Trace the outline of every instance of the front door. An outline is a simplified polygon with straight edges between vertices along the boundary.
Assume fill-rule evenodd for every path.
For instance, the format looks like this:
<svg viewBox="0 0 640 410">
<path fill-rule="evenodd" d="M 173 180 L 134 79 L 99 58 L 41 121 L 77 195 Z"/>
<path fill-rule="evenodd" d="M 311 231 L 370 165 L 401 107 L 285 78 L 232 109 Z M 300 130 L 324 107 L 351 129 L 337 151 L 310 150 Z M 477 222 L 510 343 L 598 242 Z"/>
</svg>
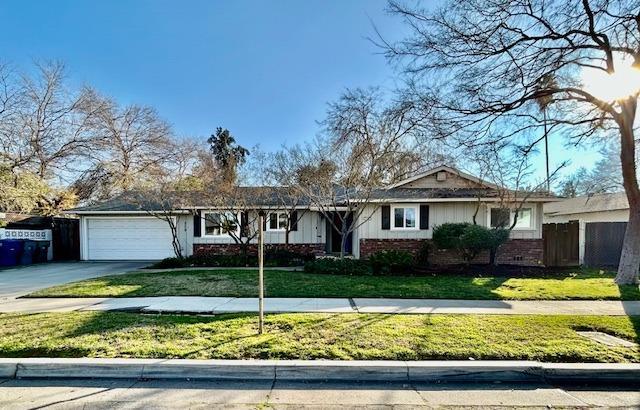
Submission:
<svg viewBox="0 0 640 410">
<path fill-rule="evenodd" d="M 341 253 L 342 233 L 341 234 L 342 224 L 346 214 L 345 212 L 332 212 L 330 216 L 332 223 L 327 220 L 327 245 L 326 249 L 328 253 L 337 254 Z M 352 254 L 352 234 L 351 232 L 347 235 L 347 239 L 345 245 L 345 254 Z M 348 224 L 352 224 L 353 218 L 350 214 L 345 221 Z"/>
</svg>

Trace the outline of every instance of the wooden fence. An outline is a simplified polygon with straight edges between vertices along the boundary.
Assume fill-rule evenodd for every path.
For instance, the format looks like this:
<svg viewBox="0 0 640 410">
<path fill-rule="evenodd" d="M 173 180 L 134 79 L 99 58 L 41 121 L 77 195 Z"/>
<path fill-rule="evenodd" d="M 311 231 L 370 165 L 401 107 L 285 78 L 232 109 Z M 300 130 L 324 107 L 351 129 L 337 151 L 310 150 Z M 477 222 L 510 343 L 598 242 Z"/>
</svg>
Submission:
<svg viewBox="0 0 640 410">
<path fill-rule="evenodd" d="M 586 223 L 585 230 L 585 255 L 584 262 L 585 266 L 594 267 L 617 267 L 619 263 L 627 222 L 595 222 L 593 223 Z"/>
<path fill-rule="evenodd" d="M 576 220 L 566 223 L 551 223 L 543 224 L 543 242 L 544 250 L 543 259 L 544 265 L 549 267 L 560 266 L 575 266 L 579 264 L 579 224 Z"/>
</svg>

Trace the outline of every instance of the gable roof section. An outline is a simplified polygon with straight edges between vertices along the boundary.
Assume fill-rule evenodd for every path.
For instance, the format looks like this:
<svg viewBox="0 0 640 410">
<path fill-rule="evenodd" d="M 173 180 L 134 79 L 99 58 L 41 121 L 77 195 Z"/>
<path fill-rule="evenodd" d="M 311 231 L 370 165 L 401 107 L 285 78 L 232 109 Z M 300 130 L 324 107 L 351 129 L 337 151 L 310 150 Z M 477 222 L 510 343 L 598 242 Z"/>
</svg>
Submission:
<svg viewBox="0 0 640 410">
<path fill-rule="evenodd" d="M 544 209 L 544 213 L 551 216 L 556 215 L 566 215 L 584 213 L 618 210 L 624 210 L 629 208 L 628 202 L 625 192 L 617 193 L 602 194 L 565 199 L 554 203 L 545 204 Z"/>
<path fill-rule="evenodd" d="M 439 172 L 444 171 L 469 181 L 473 183 L 473 185 L 479 185 L 491 189 L 496 189 L 499 187 L 489 182 L 483 180 L 477 177 L 459 170 L 450 166 L 442 165 L 401 181 L 398 182 L 387 187 L 387 189 L 391 189 L 401 187 L 429 176 L 437 174 Z M 472 188 L 471 183 L 469 188 Z"/>
</svg>

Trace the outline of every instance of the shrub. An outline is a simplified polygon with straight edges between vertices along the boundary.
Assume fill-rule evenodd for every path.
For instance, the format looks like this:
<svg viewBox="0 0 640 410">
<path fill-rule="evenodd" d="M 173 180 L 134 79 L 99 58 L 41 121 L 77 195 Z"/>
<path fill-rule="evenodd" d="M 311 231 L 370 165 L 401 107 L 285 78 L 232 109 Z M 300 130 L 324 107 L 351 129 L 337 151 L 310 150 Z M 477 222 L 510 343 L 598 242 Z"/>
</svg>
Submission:
<svg viewBox="0 0 640 410">
<path fill-rule="evenodd" d="M 500 229 L 493 230 L 486 227 L 467 223 L 449 223 L 438 226 L 434 229 L 433 236 L 434 243 L 440 248 L 445 249 L 455 249 L 467 263 L 471 261 L 483 250 L 494 250 L 508 239 L 508 231 Z"/>
<path fill-rule="evenodd" d="M 459 239 L 459 250 L 466 262 L 470 262 L 483 250 L 491 248 L 492 236 L 490 230 L 485 227 L 477 225 L 467 225 Z"/>
<path fill-rule="evenodd" d="M 372 273 L 369 262 L 364 260 L 351 259 L 321 258 L 306 263 L 304 267 L 305 272 L 309 273 L 322 274 L 347 275 L 368 275 Z"/>
<path fill-rule="evenodd" d="M 421 266 L 429 266 L 430 264 L 429 260 L 432 249 L 432 242 L 424 240 L 416 256 L 416 263 Z"/>
<path fill-rule="evenodd" d="M 369 261 L 374 274 L 391 274 L 406 273 L 414 264 L 414 256 L 409 252 L 402 250 L 386 250 L 377 252 L 370 256 Z"/>
<path fill-rule="evenodd" d="M 467 223 L 445 223 L 434 228 L 433 235 L 433 241 L 438 248 L 445 249 L 459 249 L 460 245 L 460 238 L 463 234 L 465 230 L 471 224 Z"/>
<path fill-rule="evenodd" d="M 496 264 L 496 258 L 497 252 L 499 247 L 506 242 L 509 238 L 510 230 L 502 228 L 497 228 L 499 229 L 494 229 L 490 230 L 490 244 L 489 248 L 490 252 L 490 264 Z"/>
<path fill-rule="evenodd" d="M 186 258 L 170 257 L 162 260 L 151 265 L 151 268 L 162 269 L 166 269 L 181 268 L 187 266 Z"/>
<path fill-rule="evenodd" d="M 172 257 L 164 259 L 152 265 L 151 268 L 160 269 L 170 269 L 190 267 L 254 267 L 258 266 L 258 259 L 256 255 L 252 255 L 244 256 L 240 254 L 224 255 L 222 254 L 198 254 L 182 258 Z M 283 249 L 277 249 L 273 251 L 265 252 L 265 266 L 273 267 L 288 266 L 298 266 L 303 265 L 306 261 L 314 259 L 313 255 L 300 254 Z"/>
<path fill-rule="evenodd" d="M 308 261 L 312 260 L 316 257 L 312 254 L 304 254 L 288 250 L 286 249 L 278 248 L 273 250 L 265 252 L 265 265 L 272 266 L 299 266 L 303 265 Z"/>
</svg>

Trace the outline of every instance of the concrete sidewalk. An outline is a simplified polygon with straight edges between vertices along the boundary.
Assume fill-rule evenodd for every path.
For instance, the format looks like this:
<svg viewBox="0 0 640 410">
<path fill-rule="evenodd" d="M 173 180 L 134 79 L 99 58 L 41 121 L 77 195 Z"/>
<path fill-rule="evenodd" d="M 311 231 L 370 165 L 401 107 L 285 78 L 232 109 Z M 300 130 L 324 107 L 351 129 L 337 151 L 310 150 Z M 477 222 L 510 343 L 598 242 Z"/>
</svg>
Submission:
<svg viewBox="0 0 640 410">
<path fill-rule="evenodd" d="M 640 315 L 640 301 L 500 301 L 429 299 L 302 298 L 266 298 L 265 303 L 265 311 L 271 313 L 297 312 L 322 313 L 376 313 L 399 314 L 466 314 L 525 315 L 606 315 L 611 316 Z M 34 298 L 6 299 L 0 303 L 0 312 L 30 312 L 91 311 L 136 311 L 152 313 L 203 313 L 212 314 L 227 313 L 256 312 L 258 308 L 258 298 L 208 297 L 186 296 L 169 296 L 165 297 L 101 298 Z"/>
<path fill-rule="evenodd" d="M 640 394 L 635 387 L 580 387 L 541 383 L 445 383 L 315 382 L 256 380 L 197 380 L 55 379 L 11 379 L 0 382 L 0 408 L 7 409 L 61 408 L 68 409 L 224 409 L 343 410 L 351 409 L 370 410 L 455 408 L 502 409 L 509 408 L 546 409 L 553 408 L 574 409 L 597 408 L 637 409 L 640 404 Z"/>
</svg>

